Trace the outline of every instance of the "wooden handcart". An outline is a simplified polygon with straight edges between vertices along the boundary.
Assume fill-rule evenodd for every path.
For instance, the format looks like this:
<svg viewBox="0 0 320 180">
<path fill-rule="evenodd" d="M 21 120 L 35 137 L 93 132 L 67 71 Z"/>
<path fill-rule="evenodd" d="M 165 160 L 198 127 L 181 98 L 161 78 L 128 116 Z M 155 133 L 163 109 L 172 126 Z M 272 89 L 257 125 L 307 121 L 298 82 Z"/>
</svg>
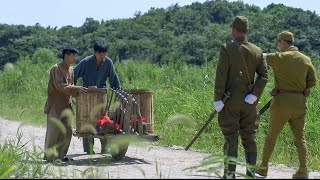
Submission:
<svg viewBox="0 0 320 180">
<path fill-rule="evenodd" d="M 121 89 L 91 88 L 89 88 L 87 93 L 76 96 L 76 131 L 72 134 L 77 137 L 96 138 L 108 140 L 106 145 L 110 150 L 111 157 L 116 160 L 121 160 L 126 154 L 130 141 L 129 136 L 136 136 L 149 141 L 155 141 L 159 140 L 159 136 L 153 134 L 153 127 L 150 128 L 153 124 L 153 114 L 149 112 L 145 113 L 149 116 L 147 123 L 143 123 L 140 108 L 141 104 L 146 104 L 141 102 L 140 95 L 137 90 L 133 91 L 134 95 L 128 91 Z M 119 125 L 119 131 L 108 134 L 102 133 L 97 131 L 98 120 L 105 116 L 107 116 Z M 146 106 L 150 106 L 150 102 L 148 102 Z"/>
</svg>

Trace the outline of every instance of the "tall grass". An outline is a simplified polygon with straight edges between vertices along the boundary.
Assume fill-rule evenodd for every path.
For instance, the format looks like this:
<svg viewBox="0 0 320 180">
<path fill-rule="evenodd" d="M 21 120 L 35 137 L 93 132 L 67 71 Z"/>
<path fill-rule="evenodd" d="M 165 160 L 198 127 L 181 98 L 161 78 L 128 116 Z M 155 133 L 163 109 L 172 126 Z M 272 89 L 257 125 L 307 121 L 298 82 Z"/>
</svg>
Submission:
<svg viewBox="0 0 320 180">
<path fill-rule="evenodd" d="M 157 65 L 129 60 L 124 62 L 115 64 L 116 69 L 121 81 L 122 85 L 125 89 L 131 89 L 137 87 L 141 89 L 151 89 L 154 93 L 154 124 L 155 134 L 161 135 L 162 139 L 158 143 L 161 145 L 169 145 L 173 144 L 182 146 L 186 146 L 192 139 L 208 118 L 210 113 L 214 111 L 213 102 L 213 92 L 216 63 L 211 62 L 202 67 L 197 67 L 180 63 L 165 65 L 160 67 Z M 46 93 L 50 67 L 53 65 L 47 63 L 37 64 L 30 64 L 27 59 L 22 59 L 11 67 L 5 70 L 0 73 L 0 116 L 4 118 L 26 122 L 45 126 L 46 118 L 43 113 L 43 109 L 47 95 Z M 308 167 L 315 169 L 320 170 L 320 147 L 319 145 L 320 129 L 318 117 L 320 115 L 318 99 L 319 93 L 319 82 L 316 87 L 312 89 L 311 94 L 308 99 L 308 104 L 307 121 L 305 131 L 308 147 Z M 298 166 L 298 159 L 290 130 L 287 125 L 282 132 L 278 140 L 270 162 L 275 164 L 279 163 L 291 166 Z M 192 148 L 219 155 L 221 155 L 224 142 L 223 136 L 219 128 L 216 117 L 201 135 L 193 145 Z M 259 129 L 257 135 L 258 149 L 258 161 L 260 160 L 263 146 L 265 140 L 268 127 L 269 112 L 268 111 L 261 117 Z M 264 92 L 260 100 L 259 109 L 271 98 L 268 93 L 271 89 L 273 85 L 272 73 L 270 72 L 270 79 Z M 244 159 L 243 148 L 239 145 L 239 151 L 240 159 Z M 319 69 L 320 63 L 314 60 L 315 69 Z"/>
<path fill-rule="evenodd" d="M 34 146 L 33 150 L 26 148 L 28 143 L 22 143 L 22 139 L 23 135 L 20 131 L 20 126 L 17 131 L 17 138 L 13 140 L 14 139 L 5 139 L 5 142 L 1 142 L 0 147 L 0 179 L 33 179 L 56 178 L 75 178 L 77 179 L 82 178 L 86 179 L 99 178 L 101 174 L 92 168 L 88 168 L 84 170 L 80 170 L 71 172 L 67 171 L 67 169 L 62 166 L 54 166 L 60 162 L 48 163 L 42 162 L 43 152 L 39 147 Z"/>
</svg>

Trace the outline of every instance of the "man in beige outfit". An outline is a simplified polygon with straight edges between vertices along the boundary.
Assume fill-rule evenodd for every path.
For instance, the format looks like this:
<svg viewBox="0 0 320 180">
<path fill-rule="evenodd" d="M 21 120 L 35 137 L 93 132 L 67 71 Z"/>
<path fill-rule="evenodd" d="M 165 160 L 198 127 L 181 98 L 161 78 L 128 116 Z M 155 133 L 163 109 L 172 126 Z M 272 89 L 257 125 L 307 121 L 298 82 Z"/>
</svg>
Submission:
<svg viewBox="0 0 320 180">
<path fill-rule="evenodd" d="M 279 136 L 284 126 L 288 123 L 290 126 L 292 132 L 294 145 L 296 146 L 299 162 L 300 163 L 299 168 L 293 176 L 296 179 L 303 179 L 308 178 L 307 165 L 307 146 L 304 132 L 306 121 L 307 97 L 310 93 L 310 89 L 316 85 L 317 78 L 316 77 L 315 69 L 310 58 L 299 51 L 298 48 L 293 45 L 294 41 L 293 33 L 286 31 L 279 33 L 276 43 L 279 52 L 266 54 L 266 59 L 267 63 L 273 70 L 275 82 L 274 83 L 273 96 L 270 107 L 270 115 L 269 128 L 263 150 L 262 161 L 260 165 L 260 169 L 255 172 L 262 176 L 267 176 L 268 170 L 268 164 Z"/>
<path fill-rule="evenodd" d="M 44 160 L 51 161 L 58 159 L 63 161 L 67 161 L 72 160 L 66 157 L 67 152 L 69 147 L 72 135 L 72 131 L 70 119 L 70 113 L 68 116 L 68 111 L 71 112 L 73 107 L 71 106 L 72 100 L 72 96 L 75 96 L 80 93 L 85 93 L 87 90 L 87 88 L 80 86 L 73 86 L 73 68 L 69 66 L 75 63 L 76 57 L 78 52 L 75 48 L 65 47 L 62 52 L 63 61 L 60 63 L 53 66 L 50 71 L 50 77 L 48 85 L 48 97 L 45 105 L 44 112 L 47 116 L 47 128 L 45 141 L 45 145 Z"/>
</svg>

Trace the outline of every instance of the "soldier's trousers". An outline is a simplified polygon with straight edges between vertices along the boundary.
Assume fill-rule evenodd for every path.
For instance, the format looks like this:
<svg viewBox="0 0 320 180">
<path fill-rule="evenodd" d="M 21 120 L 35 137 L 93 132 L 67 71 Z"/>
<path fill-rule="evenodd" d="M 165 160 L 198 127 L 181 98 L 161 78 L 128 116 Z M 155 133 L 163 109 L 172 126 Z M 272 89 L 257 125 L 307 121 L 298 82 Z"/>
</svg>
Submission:
<svg viewBox="0 0 320 180">
<path fill-rule="evenodd" d="M 258 117 L 256 105 L 257 104 L 251 105 L 244 102 L 239 105 L 234 105 L 229 102 L 230 104 L 226 103 L 225 107 L 219 113 L 218 122 L 225 139 L 224 150 L 224 155 L 230 157 L 237 158 L 238 154 L 238 139 L 240 135 L 245 152 L 246 158 L 246 162 L 251 165 L 256 165 L 257 151 L 257 147 L 255 139 L 255 135 L 258 127 Z M 235 178 L 235 174 L 236 168 L 235 162 L 231 160 L 232 161 L 226 161 L 224 166 L 224 178 Z M 254 170 L 248 167 L 246 174 L 254 179 Z"/>
<path fill-rule="evenodd" d="M 67 117 L 59 119 L 61 118 L 55 113 L 52 113 L 47 115 L 47 126 L 44 151 L 45 149 L 44 158 L 45 160 L 49 160 L 62 159 L 66 156 L 71 141 L 72 135 L 72 129 L 70 120 Z"/>
<path fill-rule="evenodd" d="M 298 156 L 300 164 L 300 167 L 306 167 L 307 147 L 304 134 L 305 120 L 306 111 L 305 108 L 294 108 L 287 106 L 272 105 L 270 109 L 270 118 L 269 127 L 266 139 L 263 150 L 262 161 L 262 166 L 267 166 L 275 146 L 278 137 L 285 124 L 289 123 L 293 136 L 293 142 L 297 149 Z"/>
<path fill-rule="evenodd" d="M 256 105 L 251 105 L 244 102 L 241 106 L 228 106 L 228 103 L 219 113 L 218 122 L 225 139 L 224 150 L 225 154 L 237 152 L 238 148 L 238 139 L 240 135 L 245 152 L 257 152 L 257 148 L 255 139 L 255 135 L 258 127 L 258 117 Z"/>
</svg>

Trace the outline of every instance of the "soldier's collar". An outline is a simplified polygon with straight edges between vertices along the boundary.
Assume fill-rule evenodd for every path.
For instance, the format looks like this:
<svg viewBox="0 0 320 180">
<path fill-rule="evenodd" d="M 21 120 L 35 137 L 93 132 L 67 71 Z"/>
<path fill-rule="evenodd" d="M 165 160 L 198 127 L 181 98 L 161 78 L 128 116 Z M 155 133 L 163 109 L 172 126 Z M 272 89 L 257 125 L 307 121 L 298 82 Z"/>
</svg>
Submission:
<svg viewBox="0 0 320 180">
<path fill-rule="evenodd" d="M 292 45 L 290 46 L 283 51 L 298 51 L 298 48 L 296 46 Z"/>
<path fill-rule="evenodd" d="M 244 36 L 240 36 L 242 37 L 236 37 L 234 41 L 240 44 L 244 42 L 247 42 L 247 38 Z"/>
</svg>

